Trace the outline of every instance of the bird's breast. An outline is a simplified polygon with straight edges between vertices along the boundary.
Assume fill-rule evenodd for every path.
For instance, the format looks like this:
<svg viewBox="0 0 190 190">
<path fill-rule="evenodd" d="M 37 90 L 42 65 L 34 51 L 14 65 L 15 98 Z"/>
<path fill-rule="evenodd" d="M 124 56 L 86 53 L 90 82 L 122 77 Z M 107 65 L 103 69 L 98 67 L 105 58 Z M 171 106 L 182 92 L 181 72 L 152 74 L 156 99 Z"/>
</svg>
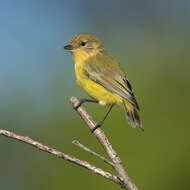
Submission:
<svg viewBox="0 0 190 190">
<path fill-rule="evenodd" d="M 80 62 L 76 63 L 75 64 L 75 70 L 77 82 L 82 89 L 90 96 L 95 99 L 98 100 L 101 105 L 114 104 L 120 104 L 121 102 L 121 98 L 116 94 L 109 91 L 100 85 L 96 83 L 90 79 L 86 76 L 84 70 L 85 72 L 85 67 L 84 63 L 78 63 Z"/>
</svg>

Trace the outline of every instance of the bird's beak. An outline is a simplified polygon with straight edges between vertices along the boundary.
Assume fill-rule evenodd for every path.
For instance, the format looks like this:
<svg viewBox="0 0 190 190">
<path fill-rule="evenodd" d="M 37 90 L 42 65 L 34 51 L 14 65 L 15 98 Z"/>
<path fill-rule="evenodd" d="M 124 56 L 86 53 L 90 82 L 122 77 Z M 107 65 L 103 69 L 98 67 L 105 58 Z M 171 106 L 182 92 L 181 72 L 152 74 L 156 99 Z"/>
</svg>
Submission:
<svg viewBox="0 0 190 190">
<path fill-rule="evenodd" d="M 67 50 L 73 50 L 75 48 L 73 46 L 69 44 L 69 45 L 64 46 L 64 49 Z"/>
</svg>

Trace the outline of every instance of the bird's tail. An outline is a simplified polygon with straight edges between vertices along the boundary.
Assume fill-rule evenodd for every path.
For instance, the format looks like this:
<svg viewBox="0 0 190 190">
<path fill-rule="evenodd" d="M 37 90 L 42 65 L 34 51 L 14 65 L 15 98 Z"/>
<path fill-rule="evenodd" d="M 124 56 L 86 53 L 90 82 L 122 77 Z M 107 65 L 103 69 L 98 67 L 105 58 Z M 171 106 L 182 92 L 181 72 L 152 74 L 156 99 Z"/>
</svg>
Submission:
<svg viewBox="0 0 190 190">
<path fill-rule="evenodd" d="M 131 103 L 124 99 L 123 100 L 123 105 L 126 115 L 128 121 L 131 126 L 131 127 L 136 128 L 142 128 L 140 129 L 144 131 L 144 129 L 138 113 L 136 109 Z"/>
</svg>

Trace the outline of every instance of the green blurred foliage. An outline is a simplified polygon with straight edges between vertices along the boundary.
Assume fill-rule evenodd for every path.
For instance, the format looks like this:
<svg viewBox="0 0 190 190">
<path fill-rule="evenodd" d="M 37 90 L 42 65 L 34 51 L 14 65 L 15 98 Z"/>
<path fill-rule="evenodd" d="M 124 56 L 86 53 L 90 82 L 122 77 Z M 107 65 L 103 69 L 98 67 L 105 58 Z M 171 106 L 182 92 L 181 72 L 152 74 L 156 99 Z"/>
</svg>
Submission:
<svg viewBox="0 0 190 190">
<path fill-rule="evenodd" d="M 100 33 L 106 48 L 114 58 L 120 62 L 132 84 L 141 109 L 140 114 L 145 129 L 144 133 L 137 129 L 130 128 L 125 118 L 123 110 L 119 107 L 115 107 L 105 122 L 102 128 L 120 156 L 130 176 L 140 189 L 152 190 L 169 189 L 175 190 L 188 188 L 190 184 L 189 180 L 190 163 L 190 142 L 189 137 L 190 131 L 189 120 L 190 74 L 189 55 L 190 49 L 189 26 L 183 25 L 179 21 L 176 25 L 168 21 L 166 16 L 159 24 L 153 22 L 149 25 L 145 24 L 141 26 L 141 32 L 135 29 L 126 35 L 120 27 L 117 35 L 113 32 L 117 24 L 103 17 L 100 25 L 85 18 L 87 32 L 90 31 L 90 26 L 94 24 L 93 34 Z M 22 90 L 15 88 L 14 97 L 7 93 L 7 98 L 10 103 L 1 107 L 0 114 L 1 127 L 32 138 L 62 151 L 89 162 L 108 171 L 113 172 L 111 168 L 94 157 L 74 146 L 71 142 L 76 139 L 93 150 L 105 156 L 104 151 L 95 138 L 89 131 L 83 122 L 68 103 L 70 96 L 87 97 L 75 83 L 71 55 L 69 65 L 66 71 L 57 68 L 53 69 L 54 74 L 48 87 L 51 94 L 51 104 L 46 108 L 38 108 L 33 103 L 31 95 Z M 121 189 L 117 185 L 84 169 L 48 154 L 37 150 L 26 144 L 5 138 L 0 136 L 1 163 L 0 182 L 3 190 L 62 189 Z M 92 104 L 86 104 L 85 107 L 97 122 L 101 119 L 107 108 Z M 105 23 L 110 31 L 105 31 L 100 27 Z M 64 64 L 64 53 L 63 60 L 58 64 Z M 79 11 L 85 11 L 82 7 Z"/>
</svg>

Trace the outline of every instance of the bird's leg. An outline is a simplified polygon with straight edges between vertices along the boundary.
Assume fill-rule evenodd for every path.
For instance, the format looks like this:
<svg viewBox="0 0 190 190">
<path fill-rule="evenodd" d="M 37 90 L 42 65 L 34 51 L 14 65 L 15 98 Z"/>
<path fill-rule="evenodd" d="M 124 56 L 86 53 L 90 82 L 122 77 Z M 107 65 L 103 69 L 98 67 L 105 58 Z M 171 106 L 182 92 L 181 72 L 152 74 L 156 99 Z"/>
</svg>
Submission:
<svg viewBox="0 0 190 190">
<path fill-rule="evenodd" d="M 110 112 L 114 105 L 113 103 L 109 108 L 104 117 L 101 121 L 96 124 L 94 128 L 91 129 L 92 133 L 93 132 L 102 125 L 105 120 Z"/>
<path fill-rule="evenodd" d="M 97 100 L 85 99 L 80 99 L 78 104 L 74 107 L 74 109 L 78 109 L 83 103 L 87 102 L 98 103 L 98 101 Z"/>
</svg>

